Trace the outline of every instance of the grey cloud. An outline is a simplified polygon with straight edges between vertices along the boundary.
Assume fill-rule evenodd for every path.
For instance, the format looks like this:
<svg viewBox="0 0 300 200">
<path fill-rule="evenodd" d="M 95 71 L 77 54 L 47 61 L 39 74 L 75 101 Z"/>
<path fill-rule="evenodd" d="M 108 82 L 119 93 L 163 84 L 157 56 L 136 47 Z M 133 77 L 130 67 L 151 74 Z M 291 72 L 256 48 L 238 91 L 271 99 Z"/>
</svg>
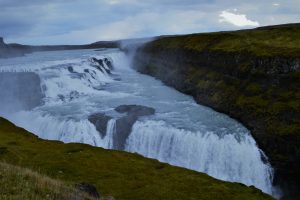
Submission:
<svg viewBox="0 0 300 200">
<path fill-rule="evenodd" d="M 131 37 L 140 37 L 167 34 L 178 34 L 211 31 L 227 30 L 240 28 L 228 23 L 219 23 L 220 13 L 225 10 L 233 11 L 235 8 L 237 14 L 244 14 L 253 21 L 257 21 L 262 25 L 295 22 L 300 20 L 300 2 L 292 0 L 268 0 L 264 1 L 256 0 L 249 1 L 233 0 L 149 0 L 142 1 L 134 0 L 53 0 L 0 0 L 0 34 L 7 38 L 10 42 L 33 43 L 37 44 L 44 43 L 49 43 L 53 44 L 62 43 L 85 43 L 105 39 L 117 39 Z M 280 4 L 279 6 L 273 6 L 274 2 Z"/>
</svg>

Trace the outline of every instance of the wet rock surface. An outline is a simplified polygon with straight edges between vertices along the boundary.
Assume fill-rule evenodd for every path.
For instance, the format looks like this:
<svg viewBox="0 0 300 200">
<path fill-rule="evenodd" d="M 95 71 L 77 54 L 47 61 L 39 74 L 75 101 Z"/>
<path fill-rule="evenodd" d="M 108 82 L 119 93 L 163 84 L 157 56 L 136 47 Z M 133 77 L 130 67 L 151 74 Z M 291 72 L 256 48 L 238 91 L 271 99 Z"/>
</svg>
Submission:
<svg viewBox="0 0 300 200">
<path fill-rule="evenodd" d="M 4 40 L 3 37 L 0 37 L 0 48 L 5 46 Z"/>
<path fill-rule="evenodd" d="M 155 109 L 149 107 L 138 105 L 121 105 L 114 109 L 118 112 L 121 113 L 126 113 L 126 116 L 119 118 L 116 122 L 116 134 L 115 134 L 113 139 L 114 143 L 113 145 L 115 149 L 122 150 L 124 149 L 126 140 L 130 134 L 131 133 L 133 124 L 137 121 L 139 117 L 147 116 L 155 114 Z"/>
<path fill-rule="evenodd" d="M 121 105 L 114 109 L 118 112 L 121 113 L 127 113 L 127 115 L 139 117 L 143 116 L 152 115 L 155 113 L 155 109 L 152 109 L 154 108 L 138 105 Z"/>
<path fill-rule="evenodd" d="M 115 108 L 115 111 L 124 115 L 116 120 L 116 131 L 113 136 L 113 149 L 122 150 L 124 150 L 126 140 L 130 134 L 132 130 L 132 127 L 134 124 L 140 117 L 147 116 L 155 114 L 155 109 L 149 107 L 138 105 L 122 105 Z M 101 137 L 105 137 L 106 136 L 107 126 L 108 121 L 113 118 L 103 113 L 97 113 L 90 115 L 88 118 L 89 121 L 94 124 L 98 132 L 100 133 Z"/>
<path fill-rule="evenodd" d="M 113 69 L 113 65 L 112 60 L 108 59 L 109 58 L 99 59 L 92 57 L 91 60 L 92 64 L 94 67 L 102 72 L 106 72 L 107 74 L 111 74 L 111 72 Z"/>
<path fill-rule="evenodd" d="M 110 119 L 112 119 L 113 118 L 102 113 L 97 113 L 90 115 L 88 118 L 89 121 L 94 124 L 97 130 L 103 139 L 104 136 L 105 137 L 107 129 L 107 124 Z"/>
</svg>

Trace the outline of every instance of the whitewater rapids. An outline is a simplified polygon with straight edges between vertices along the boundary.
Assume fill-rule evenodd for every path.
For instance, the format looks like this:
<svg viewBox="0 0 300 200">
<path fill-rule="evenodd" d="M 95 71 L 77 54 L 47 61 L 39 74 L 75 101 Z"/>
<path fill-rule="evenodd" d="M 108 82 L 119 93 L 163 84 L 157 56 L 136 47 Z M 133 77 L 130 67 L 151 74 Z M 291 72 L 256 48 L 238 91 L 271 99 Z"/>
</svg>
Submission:
<svg viewBox="0 0 300 200">
<path fill-rule="evenodd" d="M 156 110 L 156 115 L 139 118 L 134 124 L 131 132 L 126 141 L 124 150 L 138 153 L 146 157 L 154 158 L 167 163 L 206 173 L 218 179 L 252 185 L 267 193 L 274 195 L 274 189 L 272 185 L 273 177 L 273 170 L 263 153 L 257 146 L 255 141 L 246 128 L 236 121 L 223 114 L 216 112 L 209 108 L 196 104 L 192 98 L 164 85 L 159 81 L 151 77 L 140 74 L 131 69 L 129 61 L 123 53 L 116 49 L 103 51 L 83 50 L 43 52 L 31 54 L 24 57 L 0 60 L 0 73 L 35 73 L 39 77 L 43 103 L 36 107 L 29 109 L 12 110 L 8 113 L 7 109 L 15 105 L 0 105 L 0 114 L 20 126 L 44 139 L 57 140 L 65 142 L 79 142 L 109 149 L 113 147 L 114 134 L 116 134 L 116 120 L 121 116 L 113 110 L 120 105 L 140 105 L 152 107 Z M 108 122 L 105 137 L 101 137 L 95 126 L 88 119 L 89 115 L 99 112 L 104 113 L 112 117 Z M 109 73 L 105 70 L 97 70 L 91 58 L 108 59 L 114 64 L 114 70 Z M 0 89 L 4 90 L 12 87 L 1 82 Z M 23 100 L 13 97 L 15 102 Z M 108 69 L 108 65 L 104 65 L 104 69 Z"/>
</svg>

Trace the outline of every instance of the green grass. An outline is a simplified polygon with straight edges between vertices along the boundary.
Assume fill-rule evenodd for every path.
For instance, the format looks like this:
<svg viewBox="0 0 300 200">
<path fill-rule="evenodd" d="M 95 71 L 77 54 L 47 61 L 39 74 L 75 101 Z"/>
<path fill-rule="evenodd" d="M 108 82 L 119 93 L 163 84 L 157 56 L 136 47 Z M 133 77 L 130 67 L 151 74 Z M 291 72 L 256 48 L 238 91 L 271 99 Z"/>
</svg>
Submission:
<svg viewBox="0 0 300 200">
<path fill-rule="evenodd" d="M 106 150 L 82 144 L 64 144 L 60 142 L 41 140 L 24 130 L 16 127 L 5 119 L 0 118 L 0 160 L 7 163 L 36 171 L 52 179 L 57 179 L 65 182 L 69 185 L 73 185 L 81 182 L 86 182 L 97 187 L 98 191 L 105 196 L 112 196 L 119 200 L 181 200 L 185 199 L 196 200 L 227 200 L 225 199 L 235 200 L 239 199 L 244 200 L 273 199 L 255 188 L 236 183 L 230 183 L 217 180 L 205 174 L 163 164 L 155 160 L 144 158 L 138 155 L 123 152 Z M 18 195 L 15 190 L 12 195 Z"/>
<path fill-rule="evenodd" d="M 273 27 L 256 29 L 237 31 L 193 34 L 189 35 L 163 37 L 151 43 L 151 48 L 162 49 L 178 49 L 195 50 L 199 52 L 208 51 L 233 52 L 246 52 L 253 55 L 260 56 L 277 56 L 300 57 L 300 24 Z"/>
<path fill-rule="evenodd" d="M 54 199 L 59 200 L 67 200 L 71 199 L 84 200 L 96 200 L 87 194 L 77 190 L 74 186 L 68 185 L 64 182 L 50 178 L 44 175 L 38 173 L 29 169 L 23 168 L 0 162 L 0 199 L 7 200 L 11 200 L 28 199 L 32 200 L 41 199 L 50 200 Z"/>
</svg>

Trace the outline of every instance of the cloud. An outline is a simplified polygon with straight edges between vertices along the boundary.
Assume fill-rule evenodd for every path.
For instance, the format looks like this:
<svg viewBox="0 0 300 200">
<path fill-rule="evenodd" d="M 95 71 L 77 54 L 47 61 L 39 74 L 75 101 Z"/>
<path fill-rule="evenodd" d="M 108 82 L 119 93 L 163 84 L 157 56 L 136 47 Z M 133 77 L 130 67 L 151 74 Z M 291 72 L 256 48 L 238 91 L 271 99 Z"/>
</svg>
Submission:
<svg viewBox="0 0 300 200">
<path fill-rule="evenodd" d="M 261 25 L 267 25 L 283 23 L 292 23 L 299 22 L 300 16 L 300 1 L 290 0 L 285 0 L 283 5 L 282 0 L 268 0 L 264 1 L 258 0 L 245 1 L 235 0 L 161 0 L 90 0 L 86 1 L 78 0 L 49 0 L 45 1 L 37 0 L 0 0 L 0 36 L 4 36 L 6 41 L 30 44 L 79 44 L 93 42 L 99 40 L 107 40 L 134 37 L 132 38 L 161 35 L 180 34 L 238 29 Z M 272 4 L 280 4 L 280 6 L 276 6 Z"/>
<path fill-rule="evenodd" d="M 232 24 L 236 26 L 242 27 L 247 26 L 259 26 L 259 23 L 256 21 L 249 20 L 246 16 L 247 15 L 241 14 L 237 14 L 227 11 L 222 11 L 220 15 L 219 15 L 220 17 L 219 22 L 226 22 Z"/>
</svg>

